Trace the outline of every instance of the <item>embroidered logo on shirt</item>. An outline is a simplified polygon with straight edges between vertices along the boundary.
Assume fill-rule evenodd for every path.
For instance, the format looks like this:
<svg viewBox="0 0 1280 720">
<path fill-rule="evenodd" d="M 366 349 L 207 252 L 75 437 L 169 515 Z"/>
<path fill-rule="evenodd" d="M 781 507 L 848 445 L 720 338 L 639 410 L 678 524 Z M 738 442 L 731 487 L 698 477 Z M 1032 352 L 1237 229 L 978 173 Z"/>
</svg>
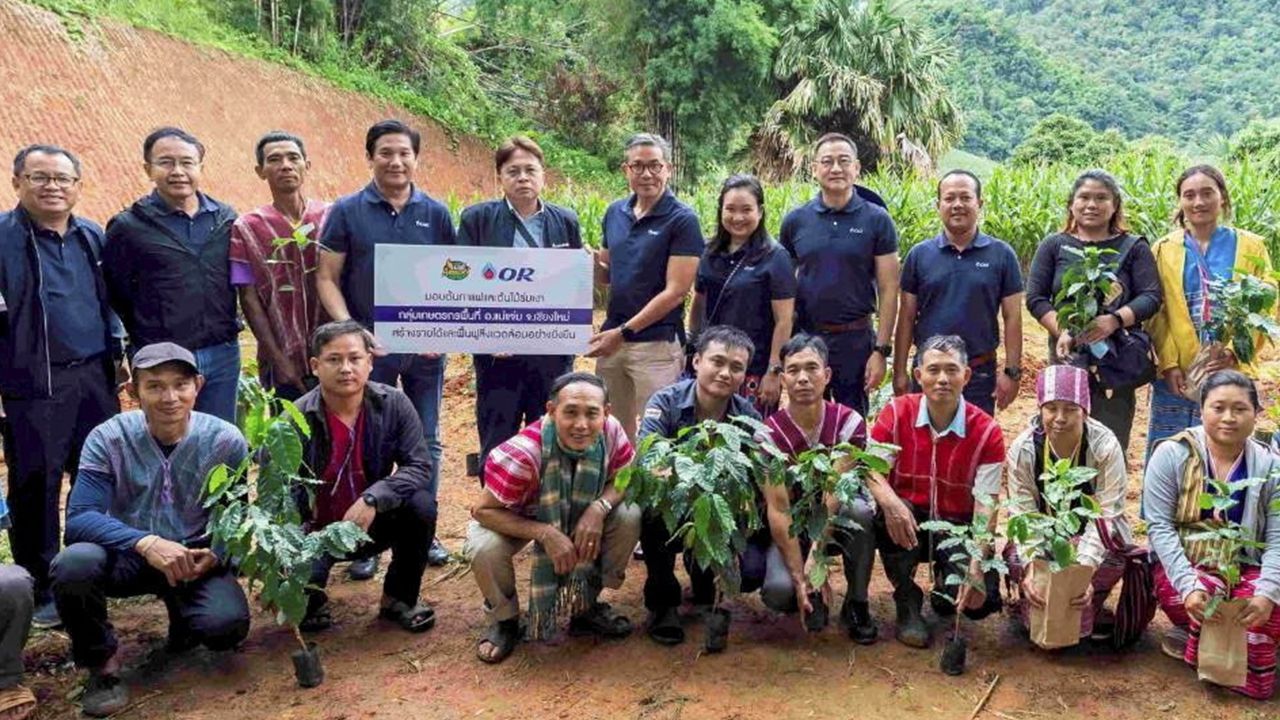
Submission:
<svg viewBox="0 0 1280 720">
<path fill-rule="evenodd" d="M 661 419 L 662 415 L 662 409 L 655 407 L 646 407 L 644 414 L 645 418 L 657 419 Z"/>
<path fill-rule="evenodd" d="M 989 263 L 979 262 L 975 262 L 975 266 L 981 268 L 989 268 L 990 264 Z"/>
<path fill-rule="evenodd" d="M 431 227 L 430 223 L 419 220 L 415 220 L 415 224 L 420 227 L 427 228 Z"/>
<path fill-rule="evenodd" d="M 850 227 L 848 232 L 855 234 L 863 234 L 864 232 L 863 228 L 859 227 Z"/>
<path fill-rule="evenodd" d="M 661 234 L 660 231 L 651 229 L 647 233 L 653 236 L 657 236 Z"/>
</svg>

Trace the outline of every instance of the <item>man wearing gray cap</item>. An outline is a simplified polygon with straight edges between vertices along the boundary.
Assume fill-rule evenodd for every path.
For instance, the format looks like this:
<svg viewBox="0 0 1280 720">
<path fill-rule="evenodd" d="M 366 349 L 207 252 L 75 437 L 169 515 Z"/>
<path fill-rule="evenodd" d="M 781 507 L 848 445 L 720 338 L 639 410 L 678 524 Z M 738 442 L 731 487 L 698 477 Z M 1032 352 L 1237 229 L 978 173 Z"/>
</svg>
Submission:
<svg viewBox="0 0 1280 720">
<path fill-rule="evenodd" d="M 91 717 L 106 717 L 128 706 L 128 691 L 118 678 L 120 663 L 117 640 L 107 617 L 107 598 L 155 594 L 164 600 L 170 614 L 169 648 L 182 650 L 201 643 L 211 649 L 231 649 L 244 639 L 249 629 L 249 610 L 244 592 L 223 560 L 210 549 L 206 529 L 209 514 L 202 504 L 202 488 L 209 470 L 223 463 L 235 467 L 247 454 L 247 444 L 236 427 L 214 416 L 192 410 L 204 381 L 190 351 L 168 342 L 146 345 L 135 354 L 130 389 L 142 409 L 117 415 L 92 430 L 84 446 L 78 478 L 67 503 L 66 547 L 54 560 L 51 569 L 53 596 L 71 639 L 74 661 L 91 672 L 82 699 L 82 711 Z"/>
</svg>

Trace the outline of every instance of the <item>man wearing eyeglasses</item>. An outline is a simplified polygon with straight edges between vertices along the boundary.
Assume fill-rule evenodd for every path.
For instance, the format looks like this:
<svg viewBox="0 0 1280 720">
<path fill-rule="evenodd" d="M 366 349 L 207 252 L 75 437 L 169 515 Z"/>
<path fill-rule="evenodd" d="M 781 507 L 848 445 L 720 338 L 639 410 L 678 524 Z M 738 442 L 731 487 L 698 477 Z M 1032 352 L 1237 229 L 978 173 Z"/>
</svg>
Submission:
<svg viewBox="0 0 1280 720">
<path fill-rule="evenodd" d="M 600 332 L 591 338 L 587 355 L 597 359 L 596 372 L 608 385 L 614 413 L 630 440 L 635 441 L 638 414 L 656 390 L 677 381 L 684 364 L 683 303 L 692 286 L 704 244 L 696 212 L 676 198 L 667 186 L 671 171 L 669 143 L 655 134 L 639 133 L 626 142 L 622 167 L 633 195 L 610 204 L 604 217 L 602 246 L 597 255 L 597 283 L 610 285 L 607 315 Z"/>
<path fill-rule="evenodd" d="M 545 184 L 544 155 L 537 143 L 527 137 L 517 136 L 504 142 L 496 151 L 495 164 L 504 197 L 470 206 L 463 211 L 459 225 L 458 244 L 471 246 L 558 249 L 582 249 L 578 216 L 570 209 L 543 201 L 540 196 Z M 481 452 L 467 463 L 479 475 L 480 466 L 491 450 L 543 415 L 552 384 L 556 378 L 572 370 L 573 355 L 524 355 L 473 355 L 476 383 L 476 414 Z"/>
<path fill-rule="evenodd" d="M 143 142 L 144 168 L 155 190 L 112 218 L 107 227 L 107 243 L 103 257 L 103 267 L 112 304 L 128 332 L 132 348 L 168 341 L 192 349 L 205 382 L 194 409 L 234 423 L 240 363 L 236 291 L 232 284 L 251 285 L 254 278 L 232 275 L 228 243 L 237 212 L 200 191 L 205 149 L 198 139 L 178 127 L 162 127 L 149 134 Z"/>
<path fill-rule="evenodd" d="M 812 170 L 821 190 L 813 200 L 789 212 L 781 225 L 780 243 L 795 259 L 799 284 L 797 330 L 820 336 L 828 346 L 833 375 L 829 390 L 835 401 L 867 415 L 869 396 L 883 381 L 892 348 L 898 302 L 898 233 L 886 210 L 858 196 L 855 185 L 860 170 L 855 143 L 845 135 L 829 132 L 815 143 Z"/>
<path fill-rule="evenodd" d="M 119 411 L 115 380 L 122 357 L 122 328 L 109 306 L 99 260 L 104 248 L 101 227 L 72 213 L 80 195 L 81 163 L 71 152 L 53 145 L 33 145 L 23 148 L 14 159 L 12 184 L 18 196 L 18 207 L 0 214 L 0 389 L 7 423 L 5 449 L 12 524 L 8 532 L 14 560 L 34 578 L 35 626 L 48 628 L 61 625 L 49 587 L 49 566 L 58 550 L 61 535 L 59 505 L 64 471 L 75 473 L 82 447 L 90 431 Z"/>
</svg>

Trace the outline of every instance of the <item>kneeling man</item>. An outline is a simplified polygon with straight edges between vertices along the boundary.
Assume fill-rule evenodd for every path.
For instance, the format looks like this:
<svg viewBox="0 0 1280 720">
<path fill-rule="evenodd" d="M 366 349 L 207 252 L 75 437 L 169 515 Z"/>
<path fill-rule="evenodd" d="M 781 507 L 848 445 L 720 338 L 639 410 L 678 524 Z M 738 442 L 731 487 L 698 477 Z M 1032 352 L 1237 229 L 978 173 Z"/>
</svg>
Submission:
<svg viewBox="0 0 1280 720">
<path fill-rule="evenodd" d="M 170 615 L 169 646 L 182 650 L 198 644 L 217 650 L 233 648 L 247 636 L 250 620 L 246 596 L 226 562 L 208 547 L 208 511 L 203 505 L 203 490 L 208 472 L 219 465 L 237 466 L 247 454 L 247 444 L 236 427 L 214 416 L 192 410 L 204 382 L 191 351 L 168 342 L 145 346 L 134 355 L 131 389 L 142 409 L 118 414 L 95 428 L 86 440 L 75 485 L 69 497 L 64 548 L 51 565 L 52 588 L 59 615 L 63 618 L 76 664 L 89 670 L 90 676 L 81 700 L 84 714 L 104 718 L 127 707 L 128 691 L 119 681 L 120 659 L 117 640 L 107 612 L 107 598 L 155 594 L 165 602 Z"/>
<path fill-rule="evenodd" d="M 640 533 L 640 511 L 631 504 L 622 504 L 622 493 L 612 485 L 617 472 L 632 460 L 634 451 L 618 421 L 611 415 L 605 383 L 593 373 L 573 372 L 558 377 L 551 386 L 545 415 L 490 452 L 484 468 L 484 485 L 474 506 L 464 551 L 483 596 L 485 608 L 492 624 L 476 651 L 482 661 L 493 664 L 507 658 L 521 638 L 513 556 L 530 542 L 534 542 L 529 621 L 533 639 L 550 636 L 560 615 L 570 615 L 569 633 L 616 638 L 631 634 L 631 622 L 597 599 L 602 588 L 620 588 L 625 569 Z"/>
</svg>

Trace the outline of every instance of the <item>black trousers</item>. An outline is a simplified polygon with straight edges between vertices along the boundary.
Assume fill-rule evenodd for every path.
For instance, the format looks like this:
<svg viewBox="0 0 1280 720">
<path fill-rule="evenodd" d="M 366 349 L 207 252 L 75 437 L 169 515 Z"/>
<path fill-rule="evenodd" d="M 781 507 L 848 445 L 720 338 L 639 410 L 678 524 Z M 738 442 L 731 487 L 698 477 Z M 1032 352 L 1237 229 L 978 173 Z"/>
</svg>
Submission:
<svg viewBox="0 0 1280 720">
<path fill-rule="evenodd" d="M 345 558 L 322 557 L 313 564 L 309 592 L 313 608 L 324 602 L 326 598 L 323 590 L 327 585 L 333 564 L 343 561 L 366 559 L 380 554 L 388 548 L 392 549 L 392 558 L 385 577 L 383 591 L 386 596 L 413 606 L 417 604 L 432 538 L 435 534 L 437 516 L 435 502 L 427 490 L 418 490 L 407 504 L 388 512 L 377 514 L 368 531 L 371 541 L 362 545 Z"/>
<path fill-rule="evenodd" d="M 12 523 L 9 534 L 15 563 L 26 569 L 34 578 L 36 603 L 49 601 L 49 567 L 60 546 L 61 536 L 60 504 L 63 472 L 69 473 L 74 482 L 83 443 L 92 429 L 120 411 L 113 380 L 102 360 L 91 360 L 77 366 L 51 369 L 53 397 L 44 399 L 4 399 L 12 442 L 6 445 L 6 460 L 9 464 L 8 501 Z"/>
<path fill-rule="evenodd" d="M 107 598 L 155 594 L 166 603 L 170 621 L 170 638 L 203 645 L 214 650 L 232 649 L 247 636 L 250 624 L 250 613 L 244 592 L 231 571 L 225 566 L 217 568 L 200 579 L 171 587 L 161 572 L 153 568 L 135 551 L 112 551 L 91 543 L 75 543 L 59 553 L 52 563 L 51 574 L 54 599 L 72 642 L 72 653 L 77 666 L 99 668 L 116 653 L 118 642 L 107 614 Z"/>
<path fill-rule="evenodd" d="M 893 596 L 896 603 L 909 603 L 919 608 L 924 599 L 924 591 L 914 582 L 918 565 L 923 562 L 930 563 L 932 574 L 932 593 L 943 593 L 954 600 L 960 585 L 946 585 L 947 576 L 955 575 L 967 578 L 969 561 L 963 554 L 964 548 L 952 547 L 940 550 L 936 546 L 947 536 L 918 529 L 916 546 L 910 550 L 900 547 L 889 537 L 883 513 L 878 513 L 875 522 L 876 540 L 885 572 L 893 587 Z M 1000 610 L 1002 606 L 998 573 L 993 570 L 984 574 L 985 604 L 976 610 L 963 610 L 967 617 L 978 620 Z M 928 512 L 913 507 L 908 502 L 918 523 L 928 521 Z M 945 600 L 940 598 L 932 605 L 939 609 L 950 607 Z"/>
<path fill-rule="evenodd" d="M 515 356 L 502 358 L 491 355 L 474 355 L 473 360 L 476 382 L 476 415 L 479 437 L 481 466 L 491 450 L 517 433 L 522 427 L 535 421 L 544 414 L 550 388 L 556 378 L 573 369 L 573 356 Z"/>
<path fill-rule="evenodd" d="M 829 365 L 832 369 L 832 379 L 826 391 L 833 400 L 856 410 L 865 417 L 868 411 L 868 396 L 865 389 L 865 369 L 875 343 L 874 329 L 867 328 L 837 334 L 817 333 L 827 345 L 829 350 Z"/>
<path fill-rule="evenodd" d="M 714 603 L 716 591 L 714 574 L 703 569 L 694 561 L 692 552 L 685 552 L 681 545 L 671 543 L 671 536 L 661 518 L 655 514 L 646 512 L 642 519 L 640 540 L 646 568 L 646 578 L 644 588 L 644 600 L 646 608 L 654 612 L 681 606 L 682 600 L 681 586 L 674 572 L 676 556 L 681 554 L 692 584 L 692 600 L 694 604 L 707 605 Z"/>
</svg>

